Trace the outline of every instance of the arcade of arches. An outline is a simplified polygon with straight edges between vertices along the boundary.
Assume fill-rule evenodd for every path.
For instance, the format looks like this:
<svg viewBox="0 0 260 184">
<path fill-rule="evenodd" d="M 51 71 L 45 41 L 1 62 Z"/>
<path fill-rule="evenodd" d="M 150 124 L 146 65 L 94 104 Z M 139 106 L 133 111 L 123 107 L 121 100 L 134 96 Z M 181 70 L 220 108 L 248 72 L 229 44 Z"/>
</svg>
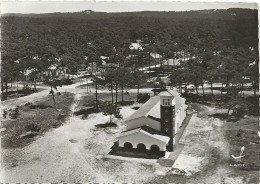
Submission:
<svg viewBox="0 0 260 184">
<path fill-rule="evenodd" d="M 137 150 L 140 152 L 145 152 L 147 149 L 145 145 L 146 144 L 140 143 L 138 144 L 137 145 Z M 156 153 L 160 151 L 160 150 L 159 146 L 155 145 L 151 145 L 150 147 L 150 151 Z M 125 142 L 124 144 L 124 148 L 128 149 L 132 149 L 133 147 L 133 145 L 129 142 Z"/>
</svg>

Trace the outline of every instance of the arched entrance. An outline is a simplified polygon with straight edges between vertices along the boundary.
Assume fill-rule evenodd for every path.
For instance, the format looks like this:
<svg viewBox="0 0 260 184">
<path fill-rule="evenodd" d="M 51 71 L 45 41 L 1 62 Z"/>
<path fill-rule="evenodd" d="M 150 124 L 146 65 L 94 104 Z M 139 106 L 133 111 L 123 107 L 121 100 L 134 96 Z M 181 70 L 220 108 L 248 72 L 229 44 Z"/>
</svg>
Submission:
<svg viewBox="0 0 260 184">
<path fill-rule="evenodd" d="M 137 151 L 141 152 L 145 152 L 146 151 L 146 147 L 143 143 L 139 143 L 137 146 Z"/>
<path fill-rule="evenodd" d="M 153 145 L 150 147 L 150 151 L 153 153 L 159 153 L 160 149 L 159 146 L 155 145 Z"/>
<path fill-rule="evenodd" d="M 124 144 L 124 148 L 128 149 L 132 149 L 133 147 L 133 145 L 129 142 L 125 142 Z"/>
</svg>

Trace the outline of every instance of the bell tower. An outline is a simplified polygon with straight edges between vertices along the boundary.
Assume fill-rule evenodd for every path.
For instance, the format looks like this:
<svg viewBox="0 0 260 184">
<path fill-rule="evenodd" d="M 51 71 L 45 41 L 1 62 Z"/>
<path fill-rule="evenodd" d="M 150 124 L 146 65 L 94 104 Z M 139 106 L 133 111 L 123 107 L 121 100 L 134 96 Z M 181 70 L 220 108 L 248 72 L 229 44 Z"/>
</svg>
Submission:
<svg viewBox="0 0 260 184">
<path fill-rule="evenodd" d="M 163 135 L 170 137 L 170 140 L 168 144 L 167 149 L 169 151 L 173 151 L 173 142 L 174 130 L 175 106 L 174 108 L 175 104 L 174 96 L 170 93 L 167 91 L 159 94 L 158 96 L 160 96 L 160 103 L 161 127 L 161 131 Z"/>
</svg>

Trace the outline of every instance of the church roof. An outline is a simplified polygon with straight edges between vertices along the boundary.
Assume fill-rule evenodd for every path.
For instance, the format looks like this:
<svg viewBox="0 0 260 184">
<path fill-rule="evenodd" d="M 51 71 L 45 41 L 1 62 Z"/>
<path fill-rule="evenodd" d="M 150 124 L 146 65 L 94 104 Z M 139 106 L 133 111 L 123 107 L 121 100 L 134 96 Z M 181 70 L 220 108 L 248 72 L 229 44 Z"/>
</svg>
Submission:
<svg viewBox="0 0 260 184">
<path fill-rule="evenodd" d="M 131 121 L 129 120 L 137 119 L 143 117 L 151 118 L 155 120 L 161 118 L 160 115 L 160 96 L 167 96 L 176 97 L 172 99 L 174 100 L 172 104 L 175 104 L 175 108 L 176 110 L 180 108 L 182 104 L 185 104 L 185 99 L 180 97 L 180 93 L 179 93 L 176 91 L 171 90 L 169 91 L 164 91 L 162 92 L 157 96 L 152 97 L 135 112 L 125 121 Z"/>
<path fill-rule="evenodd" d="M 170 137 L 162 135 L 160 131 L 155 130 L 147 126 L 144 126 L 134 129 L 122 132 L 121 133 L 118 138 L 128 135 L 130 135 L 136 133 L 142 133 L 147 135 L 153 138 L 161 141 L 167 144 L 169 142 L 170 138 Z"/>
<path fill-rule="evenodd" d="M 147 117 L 149 115 L 149 111 L 155 107 L 155 106 L 157 106 L 155 105 L 160 103 L 160 98 L 159 96 L 156 96 L 152 97 L 144 104 L 135 112 L 125 121 L 127 121 L 139 118 L 145 116 Z"/>
</svg>

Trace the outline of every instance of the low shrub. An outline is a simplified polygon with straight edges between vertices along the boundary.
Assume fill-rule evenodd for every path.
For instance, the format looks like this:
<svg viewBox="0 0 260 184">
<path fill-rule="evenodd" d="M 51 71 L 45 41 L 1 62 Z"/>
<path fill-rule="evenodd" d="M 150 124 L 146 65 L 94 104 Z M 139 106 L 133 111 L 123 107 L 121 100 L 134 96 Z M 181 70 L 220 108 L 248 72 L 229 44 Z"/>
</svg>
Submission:
<svg viewBox="0 0 260 184">
<path fill-rule="evenodd" d="M 53 124 L 53 128 L 56 128 L 60 126 L 60 124 L 56 122 Z"/>
<path fill-rule="evenodd" d="M 22 93 L 26 95 L 31 93 L 31 91 L 29 87 L 27 86 L 25 86 L 24 88 L 23 86 Z"/>
<path fill-rule="evenodd" d="M 132 105 L 136 102 L 134 101 L 124 101 L 123 104 L 123 106 L 127 106 Z M 122 105 L 122 102 L 117 102 L 118 105 Z"/>
<path fill-rule="evenodd" d="M 18 106 L 14 109 L 14 113 L 18 115 L 19 113 L 19 106 Z"/>
<path fill-rule="evenodd" d="M 81 109 L 78 111 L 74 112 L 74 115 L 79 116 L 77 115 L 82 115 L 82 119 L 86 119 L 88 116 L 88 115 L 96 112 L 96 109 L 93 107 L 92 107 L 85 109 Z"/>
<path fill-rule="evenodd" d="M 87 118 L 89 114 L 83 114 L 82 117 L 83 120 L 87 119 Z"/>
<path fill-rule="evenodd" d="M 143 95 L 143 93 L 139 93 L 137 97 L 138 101 L 137 99 L 137 102 L 142 103 L 144 103 L 150 99 L 150 95 L 148 93 L 144 93 Z"/>
<path fill-rule="evenodd" d="M 48 105 L 44 105 L 38 104 L 40 105 L 30 105 L 30 109 L 40 109 L 53 108 L 53 107 Z"/>
<path fill-rule="evenodd" d="M 117 124 L 113 122 L 110 123 L 98 124 L 95 125 L 95 127 L 100 128 L 115 127 L 117 127 Z"/>
<path fill-rule="evenodd" d="M 57 119 L 59 120 L 63 120 L 67 117 L 66 116 L 65 114 L 58 114 L 58 115 Z"/>
<path fill-rule="evenodd" d="M 210 117 L 219 118 L 220 120 L 224 120 L 228 119 L 228 115 L 225 113 L 214 113 L 216 114 L 209 115 Z"/>
<path fill-rule="evenodd" d="M 1 101 L 7 100 L 7 98 L 5 94 L 3 92 L 1 95 Z"/>
<path fill-rule="evenodd" d="M 246 100 L 247 102 L 252 104 L 253 105 L 258 107 L 259 105 L 259 99 L 258 101 L 259 97 L 260 96 L 250 96 L 246 97 Z"/>
<path fill-rule="evenodd" d="M 19 113 L 19 107 L 18 105 L 15 109 L 11 109 L 8 111 L 10 111 L 9 115 L 11 118 L 12 119 L 16 119 L 18 117 Z"/>
<path fill-rule="evenodd" d="M 134 107 L 131 109 L 137 110 L 141 107 Z"/>
<path fill-rule="evenodd" d="M 31 106 L 33 104 L 29 102 L 28 102 L 23 106 Z"/>
<path fill-rule="evenodd" d="M 73 84 L 73 79 L 62 79 L 61 82 L 62 85 L 69 85 Z"/>
<path fill-rule="evenodd" d="M 3 112 L 3 117 L 4 119 L 7 118 L 8 113 L 5 109 Z"/>
<path fill-rule="evenodd" d="M 30 123 L 26 125 L 25 128 L 26 131 L 39 132 L 40 131 L 40 127 L 36 124 L 34 123 Z"/>
</svg>

